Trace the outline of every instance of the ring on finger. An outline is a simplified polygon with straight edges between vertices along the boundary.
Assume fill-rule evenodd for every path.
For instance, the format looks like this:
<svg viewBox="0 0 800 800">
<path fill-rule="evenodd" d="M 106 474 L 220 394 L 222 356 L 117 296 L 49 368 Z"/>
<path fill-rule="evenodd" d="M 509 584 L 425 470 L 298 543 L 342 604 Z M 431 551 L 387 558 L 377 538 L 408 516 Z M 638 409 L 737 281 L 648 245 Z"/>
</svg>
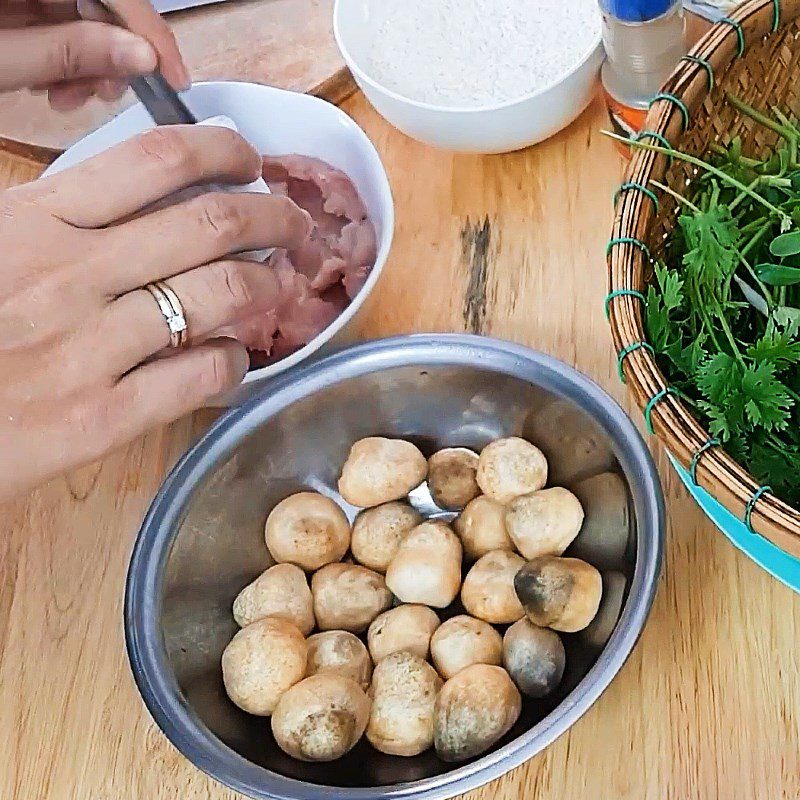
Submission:
<svg viewBox="0 0 800 800">
<path fill-rule="evenodd" d="M 169 330 L 170 338 L 170 347 L 177 348 L 182 347 L 187 341 L 187 324 L 184 309 L 178 296 L 166 282 L 158 281 L 145 285 L 144 289 L 148 291 L 155 300 L 164 318 Z"/>
</svg>

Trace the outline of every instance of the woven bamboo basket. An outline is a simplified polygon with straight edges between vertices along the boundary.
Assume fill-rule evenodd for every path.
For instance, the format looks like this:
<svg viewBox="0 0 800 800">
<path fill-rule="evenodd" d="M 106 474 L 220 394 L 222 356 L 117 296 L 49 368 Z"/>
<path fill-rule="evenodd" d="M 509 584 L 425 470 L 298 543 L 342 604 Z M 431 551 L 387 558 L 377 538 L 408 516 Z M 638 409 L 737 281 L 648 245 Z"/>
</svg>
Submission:
<svg viewBox="0 0 800 800">
<path fill-rule="evenodd" d="M 693 476 L 693 480 L 756 533 L 792 555 L 800 558 L 800 512 L 775 496 L 721 449 L 668 384 L 644 342 L 642 293 L 653 276 L 649 254 L 656 255 L 677 221 L 676 201 L 650 184 L 653 179 L 682 193 L 697 174 L 697 168 L 676 159 L 672 164 L 665 155 L 641 150 L 635 152 L 616 202 L 615 218 L 608 251 L 609 295 L 606 305 L 614 340 L 627 386 L 644 412 L 650 432 L 656 434 L 671 453 Z M 800 113 L 800 0 L 752 0 L 738 7 L 730 17 L 714 26 L 679 65 L 652 106 L 642 135 L 656 144 L 665 140 L 677 149 L 702 157 L 713 143 L 727 144 L 736 135 L 741 137 L 744 151 L 760 156 L 775 146 L 778 136 L 751 121 L 726 101 L 727 90 L 759 109 L 777 106 Z"/>
</svg>

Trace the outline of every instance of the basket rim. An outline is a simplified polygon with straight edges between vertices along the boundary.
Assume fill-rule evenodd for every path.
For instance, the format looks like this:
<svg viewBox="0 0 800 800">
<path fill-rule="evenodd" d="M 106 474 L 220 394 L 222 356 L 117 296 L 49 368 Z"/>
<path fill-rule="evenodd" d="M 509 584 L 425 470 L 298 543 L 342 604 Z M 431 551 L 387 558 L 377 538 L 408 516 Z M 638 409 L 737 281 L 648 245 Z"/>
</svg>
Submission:
<svg viewBox="0 0 800 800">
<path fill-rule="evenodd" d="M 619 191 L 615 201 L 615 214 L 607 260 L 609 292 L 607 310 L 616 352 L 620 357 L 620 375 L 648 420 L 648 429 L 658 437 L 676 460 L 694 476 L 696 482 L 749 527 L 795 557 L 800 557 L 800 511 L 773 494 L 721 448 L 714 445 L 712 437 L 668 383 L 646 343 L 643 319 L 644 267 L 649 258 L 643 233 L 650 229 L 657 216 L 657 207 L 648 191 Z M 746 41 L 763 40 L 771 35 L 780 35 L 800 17 L 800 0 L 748 0 L 726 18 L 713 26 L 681 61 L 649 109 L 644 130 L 655 138 L 674 142 L 684 133 L 684 125 L 703 104 L 713 85 L 715 76 L 722 76 L 737 59 L 747 57 Z M 637 149 L 631 159 L 622 184 L 649 188 L 651 178 L 662 180 L 670 163 L 665 155 Z"/>
</svg>

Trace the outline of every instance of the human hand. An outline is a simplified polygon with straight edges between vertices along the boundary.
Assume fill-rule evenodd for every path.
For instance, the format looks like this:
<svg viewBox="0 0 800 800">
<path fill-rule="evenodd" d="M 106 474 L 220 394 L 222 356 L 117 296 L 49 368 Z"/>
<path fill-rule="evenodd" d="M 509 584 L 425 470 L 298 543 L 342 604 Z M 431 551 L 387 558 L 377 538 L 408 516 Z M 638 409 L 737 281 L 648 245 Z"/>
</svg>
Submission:
<svg viewBox="0 0 800 800">
<path fill-rule="evenodd" d="M 126 25 L 127 31 L 114 25 L 112 16 L 95 0 L 12 0 L 0 5 L 0 91 L 24 88 L 47 92 L 52 107 L 62 111 L 75 110 L 94 95 L 105 101 L 115 101 L 125 92 L 128 77 L 150 73 L 158 66 L 175 89 L 187 88 L 189 77 L 172 32 L 148 0 L 104 0 L 104 4 Z"/>
<path fill-rule="evenodd" d="M 0 297 L 0 497 L 9 496 L 72 467 L 92 461 L 152 427 L 172 421 L 239 383 L 249 366 L 246 349 L 233 339 L 215 338 L 215 332 L 260 312 L 273 312 L 279 300 L 279 284 L 272 270 L 263 264 L 230 258 L 227 254 L 270 247 L 299 247 L 311 231 L 308 215 L 283 196 L 243 193 L 204 194 L 171 206 L 148 210 L 149 205 L 183 188 L 211 183 L 245 184 L 260 175 L 261 157 L 237 134 L 225 128 L 199 126 L 159 127 L 62 173 L 0 193 L 0 235 L 3 269 Z M 145 285 L 165 279 L 184 305 L 189 347 L 165 350 L 171 339 L 165 317 Z"/>
</svg>

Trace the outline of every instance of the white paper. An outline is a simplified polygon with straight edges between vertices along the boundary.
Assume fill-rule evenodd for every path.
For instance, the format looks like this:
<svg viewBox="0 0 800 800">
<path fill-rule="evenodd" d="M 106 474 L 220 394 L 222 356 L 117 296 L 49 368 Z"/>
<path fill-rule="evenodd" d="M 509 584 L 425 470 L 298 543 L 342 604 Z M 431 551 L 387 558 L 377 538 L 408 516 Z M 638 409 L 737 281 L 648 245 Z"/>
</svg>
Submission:
<svg viewBox="0 0 800 800">
<path fill-rule="evenodd" d="M 221 2 L 225 2 L 225 0 L 151 0 L 152 5 L 159 13 L 163 14 L 200 6 Z"/>
<path fill-rule="evenodd" d="M 243 192 L 270 194 L 270 190 L 263 178 L 261 176 L 250 184 L 235 186 L 228 185 L 208 187 L 215 191 L 222 191 L 234 193 L 245 193 Z M 201 125 L 225 127 L 238 133 L 238 129 L 233 120 L 225 116 L 220 115 L 197 122 Z M 236 254 L 241 258 L 257 261 L 264 261 L 274 252 L 274 248 L 262 250 L 252 251 Z"/>
</svg>

